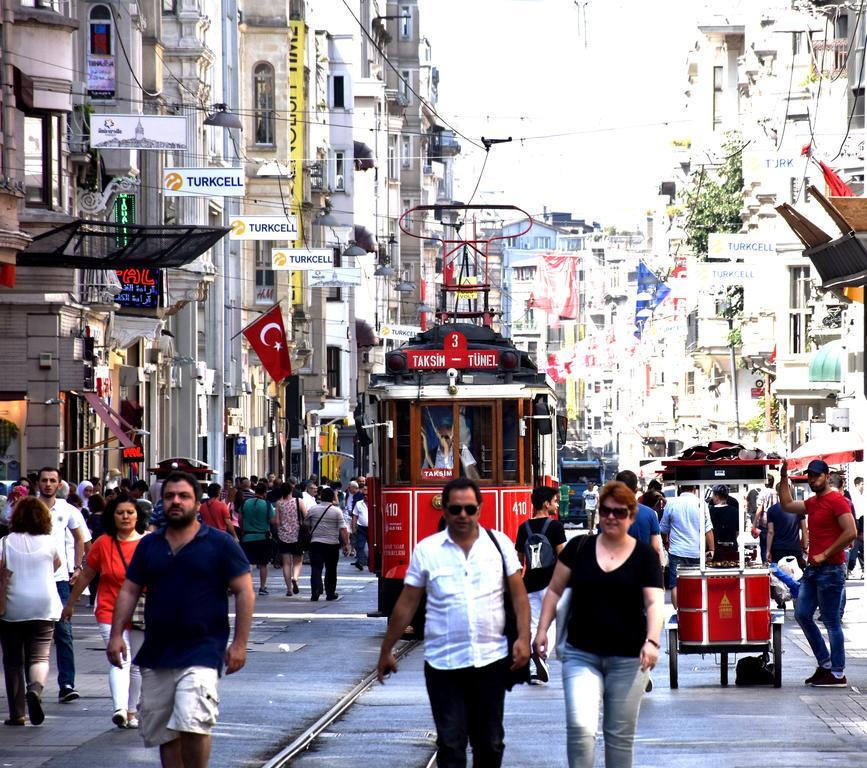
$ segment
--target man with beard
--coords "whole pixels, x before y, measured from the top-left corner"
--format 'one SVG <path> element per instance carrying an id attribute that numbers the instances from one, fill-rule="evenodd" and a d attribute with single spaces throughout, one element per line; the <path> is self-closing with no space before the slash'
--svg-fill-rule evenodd
<path id="1" fill-rule="evenodd" d="M 211 743 L 210 732 L 218 716 L 217 682 L 224 662 L 229 675 L 243 667 L 255 599 L 248 562 L 237 542 L 229 535 L 196 520 L 202 491 L 197 480 L 186 472 L 174 472 L 167 477 L 162 488 L 166 525 L 142 540 L 135 551 L 116 602 L 107 654 L 111 663 L 120 668 L 122 658 L 128 652 L 121 633 L 130 622 L 138 596 L 146 589 L 145 640 L 134 661 L 142 670 L 141 730 L 146 746 L 159 746 L 162 766 L 174 768 L 201 768 L 208 765 Z M 235 636 L 227 649 L 229 634 L 227 589 L 235 595 Z"/>
<path id="2" fill-rule="evenodd" d="M 795 610 L 795 618 L 805 634 L 818 665 L 815 673 L 805 680 L 805 684 L 820 688 L 846 687 L 844 638 L 841 619 L 846 573 L 844 550 L 856 537 L 855 521 L 847 500 L 828 483 L 829 467 L 824 461 L 816 459 L 810 462 L 806 472 L 809 485 L 815 495 L 802 502 L 793 500 L 787 478 L 787 463 L 782 462 L 779 502 L 785 512 L 800 515 L 806 514 L 809 534 L 808 563 L 800 583 L 800 590 Z M 821 612 L 829 640 L 830 653 L 814 618 L 817 605 Z"/>

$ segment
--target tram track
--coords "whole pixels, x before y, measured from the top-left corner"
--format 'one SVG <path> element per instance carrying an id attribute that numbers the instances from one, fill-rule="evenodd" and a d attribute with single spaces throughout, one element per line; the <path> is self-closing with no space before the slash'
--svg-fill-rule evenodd
<path id="1" fill-rule="evenodd" d="M 372 687 L 377 680 L 377 674 L 375 669 L 343 696 L 330 708 L 291 742 L 263 764 L 262 768 L 282 768 L 291 765 L 292 761 L 306 752 L 328 728 L 343 716 L 356 702 L 360 697 Z M 421 645 L 421 641 L 414 640 L 406 642 L 395 650 L 395 658 L 399 661 Z M 436 753 L 434 752 L 424 768 L 436 768 Z"/>

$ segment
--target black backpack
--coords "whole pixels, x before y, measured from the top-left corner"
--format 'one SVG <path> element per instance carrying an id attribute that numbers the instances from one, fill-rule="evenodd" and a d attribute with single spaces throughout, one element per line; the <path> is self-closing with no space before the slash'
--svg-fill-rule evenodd
<path id="1" fill-rule="evenodd" d="M 529 521 L 524 523 L 527 533 L 527 537 L 524 546 L 524 559 L 527 570 L 542 570 L 552 568 L 556 565 L 556 558 L 553 547 L 545 534 L 551 522 L 548 517 L 539 533 L 533 532 Z"/>

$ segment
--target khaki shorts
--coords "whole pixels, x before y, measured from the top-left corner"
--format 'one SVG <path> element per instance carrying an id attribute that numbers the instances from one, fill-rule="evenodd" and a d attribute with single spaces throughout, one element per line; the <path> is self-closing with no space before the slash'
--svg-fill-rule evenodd
<path id="1" fill-rule="evenodd" d="M 217 689 L 218 672 L 214 667 L 193 666 L 185 668 L 159 669 L 141 668 L 142 682 L 140 721 L 141 734 L 147 747 L 158 746 L 176 739 L 181 732 L 208 735 L 217 721 L 219 700 Z"/>

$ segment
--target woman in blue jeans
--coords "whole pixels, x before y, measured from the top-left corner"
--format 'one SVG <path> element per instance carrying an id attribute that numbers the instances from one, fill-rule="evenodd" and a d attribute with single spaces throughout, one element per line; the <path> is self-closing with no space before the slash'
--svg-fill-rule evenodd
<path id="1" fill-rule="evenodd" d="M 543 604 L 533 651 L 546 659 L 549 645 L 547 631 L 555 615 L 557 604 L 566 586 L 573 587 L 569 624 L 557 630 L 568 632 L 563 664 L 563 684 L 565 696 L 568 764 L 570 768 L 592 768 L 595 764 L 595 743 L 601 703 L 606 768 L 631 768 L 633 761 L 633 743 L 641 699 L 651 670 L 657 662 L 663 617 L 664 592 L 659 557 L 651 547 L 627 535 L 638 508 L 635 496 L 623 482 L 610 482 L 601 490 L 598 503 L 600 534 L 574 538 L 562 550 Z"/>

